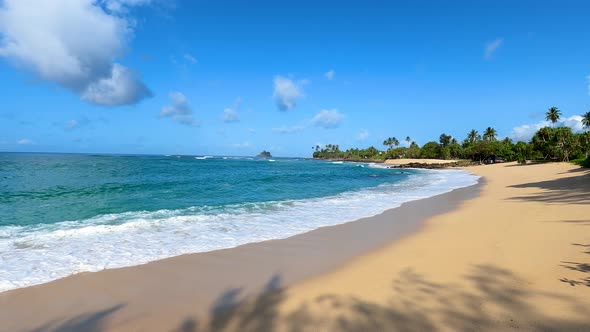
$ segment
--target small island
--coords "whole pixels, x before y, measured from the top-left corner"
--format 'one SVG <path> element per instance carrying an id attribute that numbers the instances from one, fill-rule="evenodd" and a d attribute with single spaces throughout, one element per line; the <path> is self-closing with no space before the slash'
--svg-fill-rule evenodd
<path id="1" fill-rule="evenodd" d="M 256 156 L 259 158 L 272 158 L 272 156 L 270 152 L 264 150 Z"/>

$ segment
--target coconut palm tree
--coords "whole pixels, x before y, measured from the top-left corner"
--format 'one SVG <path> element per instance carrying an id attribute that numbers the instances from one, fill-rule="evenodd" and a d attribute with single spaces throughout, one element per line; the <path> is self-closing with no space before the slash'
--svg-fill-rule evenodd
<path id="1" fill-rule="evenodd" d="M 590 129 L 590 111 L 587 111 L 582 117 L 582 122 L 583 126 L 587 129 Z"/>
<path id="2" fill-rule="evenodd" d="M 480 138 L 478 132 L 474 129 L 473 129 L 468 133 L 467 137 L 467 141 L 469 144 L 473 144 L 477 142 L 479 139 Z"/>
<path id="3" fill-rule="evenodd" d="M 392 142 L 392 138 L 390 138 L 392 137 L 388 138 L 385 140 L 384 140 L 382 144 L 390 149 L 391 149 Z"/>
<path id="4" fill-rule="evenodd" d="M 495 141 L 497 133 L 496 130 L 491 127 L 488 127 L 484 132 L 483 136 L 483 140 L 488 141 Z"/>
<path id="5" fill-rule="evenodd" d="M 552 125 L 553 128 L 555 124 L 559 119 L 561 115 L 561 111 L 556 107 L 551 107 L 546 113 L 546 120 L 551 121 Z"/>
<path id="6" fill-rule="evenodd" d="M 411 142 L 411 138 L 408 136 L 406 136 L 405 140 L 408 146 L 409 146 Z"/>
<path id="7" fill-rule="evenodd" d="M 388 150 L 394 149 L 393 148 L 394 146 L 398 146 L 399 145 L 399 141 L 394 137 L 391 137 L 387 139 L 383 142 L 383 145 L 388 147 L 389 148 Z"/>

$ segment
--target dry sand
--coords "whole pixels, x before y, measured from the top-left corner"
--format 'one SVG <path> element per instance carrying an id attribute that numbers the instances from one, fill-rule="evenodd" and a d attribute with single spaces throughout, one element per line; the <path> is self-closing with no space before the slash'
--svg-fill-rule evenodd
<path id="1" fill-rule="evenodd" d="M 79 275 L 42 285 L 0 294 L 0 331 L 71 331 L 75 330 L 166 331 L 264 331 L 273 330 L 296 331 L 351 331 L 508 330 L 590 330 L 590 172 L 568 164 L 519 165 L 499 164 L 467 169 L 486 178 L 478 197 L 460 201 L 470 195 L 465 190 L 405 205 L 378 217 L 312 232 L 285 240 L 273 241 L 210 253 L 181 256 L 141 266 Z M 403 227 L 390 229 L 386 220 L 416 216 L 427 220 L 417 233 L 392 241 L 417 227 L 413 221 Z M 328 267 L 312 266 L 327 259 L 334 263 Z M 341 255 L 333 252 L 323 257 L 325 251 L 345 251 L 349 246 L 351 251 Z M 368 245 L 374 240 L 385 244 L 376 249 Z M 312 277 L 298 271 L 324 272 Z M 343 259 L 355 252 L 366 252 L 352 259 Z"/>
<path id="2" fill-rule="evenodd" d="M 513 163 L 469 168 L 473 172 L 488 179 L 480 197 L 466 202 L 456 210 L 431 218 L 421 231 L 371 254 L 354 260 L 339 270 L 313 279 L 286 290 L 279 306 L 280 316 L 292 317 L 291 321 L 277 320 L 277 327 L 296 326 L 311 330 L 320 329 L 360 331 L 414 331 L 447 330 L 495 331 L 511 329 L 564 331 L 569 330 L 590 331 L 590 172 L 568 164 L 519 165 Z"/>

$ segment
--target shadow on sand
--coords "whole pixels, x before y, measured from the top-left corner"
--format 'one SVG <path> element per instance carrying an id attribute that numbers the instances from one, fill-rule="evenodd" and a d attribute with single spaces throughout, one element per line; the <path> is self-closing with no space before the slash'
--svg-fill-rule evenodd
<path id="1" fill-rule="evenodd" d="M 55 322 L 57 321 L 50 322 L 40 327 L 30 331 L 31 332 L 77 332 L 81 331 L 90 332 L 99 332 L 105 330 L 104 325 L 109 317 L 117 311 L 125 306 L 121 304 L 97 312 L 84 314 L 78 316 L 70 319 L 64 322 Z"/>
<path id="2" fill-rule="evenodd" d="M 513 188 L 535 188 L 542 189 L 541 193 L 534 194 L 510 198 L 513 200 L 530 201 L 549 203 L 574 204 L 590 204 L 590 169 L 576 169 L 576 175 L 574 176 L 552 180 L 528 183 L 511 186 Z"/>
<path id="3" fill-rule="evenodd" d="M 585 275 L 590 274 L 590 264 L 585 263 L 562 261 L 560 266 L 570 270 L 585 274 Z M 559 280 L 572 286 L 583 286 L 590 287 L 590 276 L 588 276 L 577 279 L 562 278 Z M 572 245 L 581 247 L 585 248 L 589 248 L 590 244 L 573 243 Z M 590 254 L 590 251 L 585 251 L 584 254 Z"/>
<path id="4" fill-rule="evenodd" d="M 472 272 L 464 277 L 471 287 L 465 288 L 429 280 L 411 270 L 406 270 L 393 280 L 391 288 L 383 291 L 389 298 L 386 304 L 375 303 L 351 296 L 325 294 L 302 304 L 285 315 L 278 309 L 286 297 L 285 290 L 280 287 L 280 277 L 275 275 L 260 294 L 249 301 L 237 301 L 238 289 L 231 289 L 220 296 L 211 310 L 206 324 L 201 325 L 196 318 L 188 317 L 174 330 L 182 332 L 231 331 L 377 331 L 425 331 L 442 330 L 465 331 L 495 331 L 513 329 L 552 331 L 590 331 L 590 308 L 585 307 L 575 299 L 548 293 L 534 293 L 526 290 L 526 283 L 509 271 L 488 265 L 473 266 Z M 546 316 L 532 305 L 538 299 L 555 301 L 570 312 L 575 319 L 558 318 Z"/>

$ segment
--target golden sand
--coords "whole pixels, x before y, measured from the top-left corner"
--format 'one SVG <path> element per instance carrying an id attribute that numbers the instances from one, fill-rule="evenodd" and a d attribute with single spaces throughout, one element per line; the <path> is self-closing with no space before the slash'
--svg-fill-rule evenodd
<path id="1" fill-rule="evenodd" d="M 457 210 L 431 218 L 419 232 L 369 255 L 355 259 L 337 271 L 311 279 L 286 290 L 280 312 L 282 317 L 301 317 L 298 326 L 310 329 L 404 331 L 449 330 L 500 330 L 513 329 L 536 330 L 590 330 L 590 171 L 563 163 L 523 166 L 512 163 L 468 168 L 470 172 L 483 176 L 487 180 L 480 197 L 464 202 Z M 294 321 L 278 319 L 280 328 L 293 326 Z"/>
<path id="2" fill-rule="evenodd" d="M 376 217 L 330 228 L 321 229 L 284 240 L 272 241 L 208 253 L 185 255 L 140 266 L 77 275 L 42 285 L 0 293 L 0 330 L 23 331 L 265 331 L 486 331 L 522 330 L 590 331 L 590 170 L 563 163 L 524 165 L 511 163 L 473 167 L 466 169 L 485 178 L 480 195 L 444 209 L 428 205 L 455 204 L 451 194 L 407 204 Z M 441 212 L 429 218 L 417 231 L 332 267 L 326 272 L 303 279 L 296 279 L 296 274 L 321 261 L 309 256 L 331 248 L 348 248 L 366 240 L 369 228 L 386 234 L 385 226 L 430 209 Z M 298 253 L 308 250 L 303 258 Z"/>

